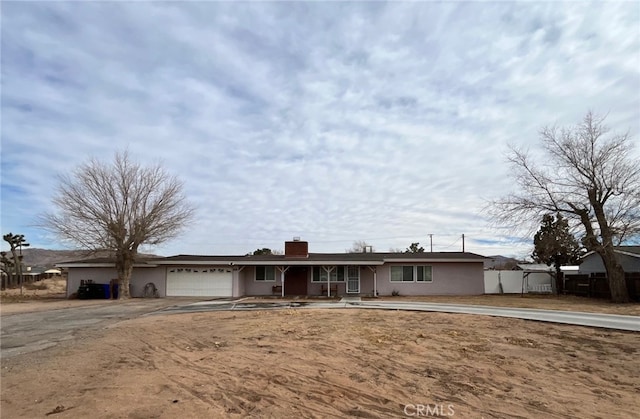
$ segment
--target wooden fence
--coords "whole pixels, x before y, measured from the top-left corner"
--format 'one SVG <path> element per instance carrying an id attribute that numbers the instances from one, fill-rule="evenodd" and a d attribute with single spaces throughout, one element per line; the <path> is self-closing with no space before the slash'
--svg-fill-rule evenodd
<path id="1" fill-rule="evenodd" d="M 566 294 L 598 298 L 611 298 L 610 290 L 607 281 L 606 273 L 593 273 L 589 275 L 584 274 L 580 275 L 565 275 L 562 292 Z M 626 273 L 625 276 L 630 297 L 633 301 L 640 301 L 640 273 Z"/>

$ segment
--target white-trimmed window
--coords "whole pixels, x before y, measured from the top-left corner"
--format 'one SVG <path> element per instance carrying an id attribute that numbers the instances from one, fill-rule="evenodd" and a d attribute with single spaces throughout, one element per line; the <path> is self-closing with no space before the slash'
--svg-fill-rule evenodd
<path id="1" fill-rule="evenodd" d="M 255 281 L 266 282 L 275 282 L 275 266 L 256 266 L 255 271 Z"/>
<path id="2" fill-rule="evenodd" d="M 402 266 L 390 266 L 390 282 L 432 282 L 432 267 L 428 265 L 406 265 Z"/>
<path id="3" fill-rule="evenodd" d="M 433 281 L 432 274 L 432 266 L 424 265 L 419 265 L 417 266 L 416 267 L 416 281 L 419 282 L 431 282 Z"/>
<path id="4" fill-rule="evenodd" d="M 333 266 L 329 274 L 330 274 L 329 282 L 345 282 L 345 266 Z M 312 282 L 327 282 L 327 271 L 322 267 L 313 267 Z"/>

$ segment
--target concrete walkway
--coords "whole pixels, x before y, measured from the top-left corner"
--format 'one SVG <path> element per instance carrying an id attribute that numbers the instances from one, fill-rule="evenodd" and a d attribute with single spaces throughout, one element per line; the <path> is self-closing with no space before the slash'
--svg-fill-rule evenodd
<path id="1" fill-rule="evenodd" d="M 295 309 L 373 309 L 439 312 L 507 317 L 547 322 L 632 331 L 640 331 L 640 316 L 633 316 L 537 309 L 496 307 L 476 305 L 446 304 L 434 303 L 412 302 L 358 301 L 359 299 L 344 298 L 340 301 L 326 302 L 245 302 L 241 301 L 229 302 L 201 302 L 193 304 L 176 306 L 154 313 L 155 314 L 181 313 L 209 311 Z"/>
<path id="2" fill-rule="evenodd" d="M 361 297 L 353 296 L 349 296 L 345 297 L 342 297 L 340 300 L 341 303 L 358 303 L 362 301 Z"/>
<path id="3" fill-rule="evenodd" d="M 366 301 L 359 304 L 360 308 L 393 309 L 470 314 L 517 318 L 522 319 L 575 325 L 606 328 L 619 330 L 640 331 L 640 316 L 619 315 L 553 310 L 496 307 L 475 305 L 442 304 L 436 303 L 395 303 Z"/>

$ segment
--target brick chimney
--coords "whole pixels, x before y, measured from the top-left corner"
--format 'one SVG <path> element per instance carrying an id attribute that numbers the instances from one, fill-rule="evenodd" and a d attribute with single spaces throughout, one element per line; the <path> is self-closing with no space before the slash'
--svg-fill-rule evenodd
<path id="1" fill-rule="evenodd" d="M 292 241 L 285 241 L 285 258 L 308 258 L 308 241 L 301 241 L 299 237 L 294 237 Z"/>

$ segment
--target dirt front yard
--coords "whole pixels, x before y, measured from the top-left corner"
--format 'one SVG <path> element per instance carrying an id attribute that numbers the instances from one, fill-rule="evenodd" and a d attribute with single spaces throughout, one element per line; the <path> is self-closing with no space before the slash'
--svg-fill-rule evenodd
<path id="1" fill-rule="evenodd" d="M 219 312 L 171 315 L 155 315 L 122 322 L 108 329 L 93 332 L 79 341 L 41 352 L 38 356 L 18 357 L 2 362 L 1 417 L 99 418 L 252 417 L 266 418 L 301 417 L 354 417 L 377 418 L 415 416 L 421 412 L 457 417 L 617 417 L 626 418 L 636 416 L 640 383 L 640 334 L 501 318 L 450 314 L 368 310 L 287 310 L 279 311 Z"/>

